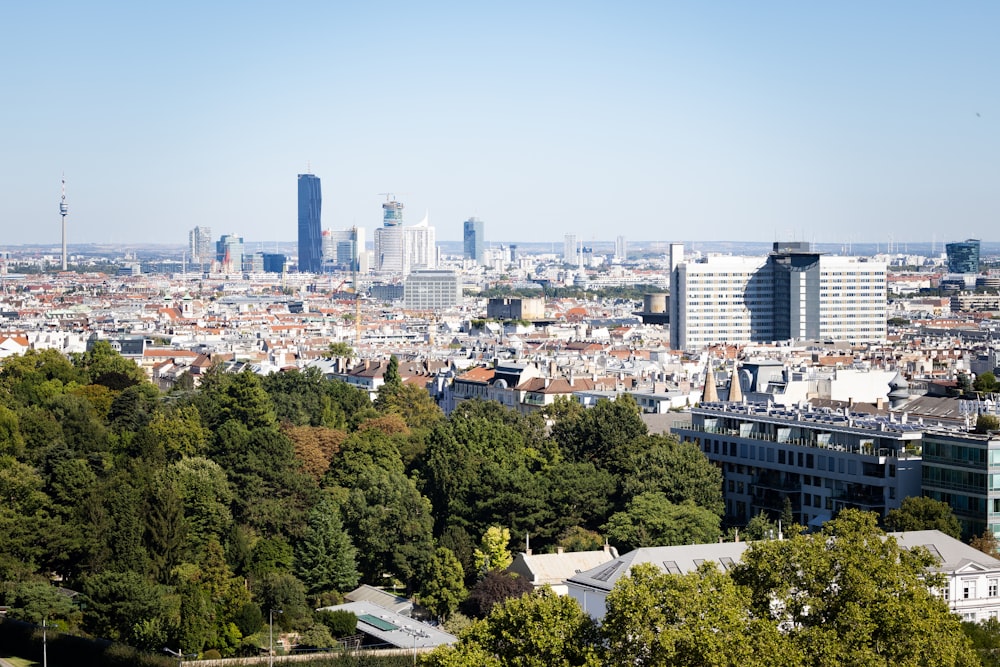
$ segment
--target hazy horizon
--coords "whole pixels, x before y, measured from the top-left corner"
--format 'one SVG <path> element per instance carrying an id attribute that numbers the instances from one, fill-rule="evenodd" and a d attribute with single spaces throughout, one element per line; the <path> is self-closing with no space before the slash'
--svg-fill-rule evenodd
<path id="1" fill-rule="evenodd" d="M 0 171 L 6 189 L 0 203 L 5 244 L 58 244 L 60 179 L 66 175 L 69 243 L 184 243 L 194 225 L 252 238 L 296 239 L 296 174 L 310 171 L 323 179 L 323 228 L 378 227 L 386 191 L 405 204 L 405 223 L 417 223 L 427 211 L 440 241 L 458 240 L 470 215 L 484 219 L 488 240 L 502 236 L 537 243 L 575 233 L 581 240 L 702 236 L 707 241 L 801 239 L 840 244 L 986 239 L 1000 213 L 1000 94 L 993 83 L 1000 47 L 993 33 L 1000 17 L 1000 4 L 979 2 L 793 3 L 509 3 L 481 6 L 452 2 L 298 3 L 292 7 L 252 3 L 8 3 L 0 12 L 8 31 L 0 51 L 12 65 L 2 74 L 6 100 L 0 118 L 8 129 Z"/>

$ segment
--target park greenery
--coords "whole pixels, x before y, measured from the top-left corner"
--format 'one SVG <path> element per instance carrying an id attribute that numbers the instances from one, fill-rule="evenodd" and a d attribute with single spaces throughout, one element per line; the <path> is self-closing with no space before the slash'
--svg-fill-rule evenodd
<path id="1" fill-rule="evenodd" d="M 545 589 L 497 604 L 486 617 L 465 630 L 456 646 L 437 649 L 426 662 L 434 667 L 539 667 L 556 665 L 596 667 L 602 665 L 680 666 L 727 665 L 747 667 L 853 665 L 974 666 L 997 652 L 997 624 L 969 627 L 967 636 L 959 619 L 932 590 L 943 582 L 926 569 L 935 561 L 925 548 L 903 549 L 878 527 L 876 514 L 846 509 L 816 534 L 795 534 L 790 539 L 755 541 L 744 554 L 742 562 L 726 573 L 709 561 L 687 575 L 668 574 L 650 563 L 637 563 L 607 596 L 607 613 L 599 626 L 571 598 L 557 596 Z"/>
<path id="2" fill-rule="evenodd" d="M 263 376 L 214 368 L 199 383 L 163 393 L 106 343 L 97 342 L 89 352 L 68 357 L 49 349 L 6 359 L 0 371 L 0 487 L 6 502 L 0 507 L 0 603 L 10 606 L 9 617 L 36 623 L 47 617 L 62 630 L 157 652 L 167 645 L 192 653 L 226 656 L 256 655 L 265 644 L 270 609 L 277 632 L 292 633 L 303 646 L 331 645 L 345 631 L 313 610 L 342 601 L 343 593 L 363 583 L 389 587 L 414 597 L 440 619 L 483 616 L 504 599 L 524 593 L 527 583 L 502 571 L 529 535 L 534 551 L 599 547 L 605 537 L 621 549 L 650 540 L 683 543 L 716 536 L 722 512 L 721 475 L 693 445 L 647 433 L 635 403 L 627 398 L 586 410 L 566 401 L 545 414 L 521 415 L 494 403 L 467 401 L 447 418 L 423 389 L 401 381 L 394 357 L 377 397 L 308 369 Z M 683 526 L 664 529 L 663 516 L 691 516 Z"/>
<path id="3" fill-rule="evenodd" d="M 157 653 L 166 645 L 203 656 L 256 656 L 268 642 L 268 621 L 303 647 L 326 648 L 353 631 L 352 618 L 314 610 L 335 604 L 360 583 L 385 586 L 414 598 L 449 629 L 463 628 L 459 645 L 427 659 L 437 665 L 761 664 L 963 664 L 971 649 L 919 578 L 927 559 L 898 551 L 868 515 L 843 515 L 824 532 L 842 547 L 824 549 L 818 538 L 788 530 L 789 541 L 765 541 L 775 530 L 774 517 L 755 516 L 742 534 L 759 539 L 739 570 L 725 573 L 707 569 L 675 579 L 640 567 L 609 598 L 606 630 L 595 627 L 571 599 L 542 592 L 504 570 L 529 538 L 534 552 L 598 549 L 606 540 L 623 552 L 636 547 L 716 541 L 723 535 L 722 473 L 692 444 L 649 432 L 628 395 L 587 409 L 567 400 L 526 415 L 489 402 L 465 401 L 446 417 L 423 389 L 401 381 L 397 359 L 392 358 L 377 397 L 309 369 L 262 376 L 215 367 L 199 383 L 163 393 L 132 363 L 100 341 L 89 352 L 68 357 L 49 349 L 6 359 L 0 371 L 0 520 L 0 604 L 8 606 L 8 618 L 37 624 L 46 618 L 62 633 L 98 638 Z M 896 528 L 950 528 L 948 516 L 935 505 L 913 504 L 894 518 Z M 888 646 L 904 630 L 873 615 L 920 630 L 902 646 Z M 785 600 L 781 616 L 763 600 Z M 649 635 L 651 617 L 664 631 Z M 843 589 L 855 597 L 823 593 Z M 952 662 L 936 660 L 946 650 Z"/>

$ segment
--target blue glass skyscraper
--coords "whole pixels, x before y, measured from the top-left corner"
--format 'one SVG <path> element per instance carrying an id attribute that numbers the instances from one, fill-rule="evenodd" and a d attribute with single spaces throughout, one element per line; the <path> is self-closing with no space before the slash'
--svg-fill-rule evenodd
<path id="1" fill-rule="evenodd" d="M 483 264 L 484 236 L 484 223 L 478 219 L 473 217 L 464 222 L 464 232 L 463 236 L 464 246 L 464 257 L 468 259 L 473 259 L 479 264 Z"/>
<path id="2" fill-rule="evenodd" d="M 978 273 L 980 261 L 980 241 L 976 239 L 968 239 L 967 241 L 946 244 L 946 250 L 948 269 L 949 273 L 960 274 L 973 274 Z"/>
<path id="3" fill-rule="evenodd" d="M 320 178 L 312 174 L 298 174 L 298 266 L 300 272 L 320 273 L 322 264 L 321 210 L 322 202 Z"/>

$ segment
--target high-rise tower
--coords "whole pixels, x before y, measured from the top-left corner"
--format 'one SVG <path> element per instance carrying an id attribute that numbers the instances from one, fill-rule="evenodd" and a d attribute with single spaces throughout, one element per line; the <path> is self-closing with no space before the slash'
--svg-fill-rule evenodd
<path id="1" fill-rule="evenodd" d="M 464 244 L 464 258 L 468 259 L 472 259 L 478 264 L 483 264 L 484 238 L 484 222 L 474 217 L 470 217 L 464 224 L 464 232 L 463 236 Z"/>
<path id="2" fill-rule="evenodd" d="M 66 271 L 68 267 L 67 257 L 66 217 L 68 214 L 68 206 L 66 202 L 65 178 L 63 174 L 62 183 L 60 209 L 60 213 L 62 221 L 62 254 L 61 258 L 62 270 Z"/>
<path id="3" fill-rule="evenodd" d="M 312 174 L 298 174 L 298 266 L 300 272 L 320 273 L 322 266 L 321 206 L 322 202 L 320 178 Z"/>

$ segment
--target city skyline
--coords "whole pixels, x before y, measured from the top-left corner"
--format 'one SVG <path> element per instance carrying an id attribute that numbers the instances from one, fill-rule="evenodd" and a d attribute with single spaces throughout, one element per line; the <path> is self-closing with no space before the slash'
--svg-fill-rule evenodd
<path id="1" fill-rule="evenodd" d="M 295 195 L 286 187 L 290 173 L 322 172 L 331 198 L 324 228 L 377 227 L 381 192 L 393 189 L 412 211 L 430 211 L 443 240 L 462 240 L 462 221 L 479 216 L 512 240 L 543 241 L 574 233 L 584 244 L 596 238 L 766 241 L 794 237 L 821 243 L 986 239 L 1000 209 L 997 191 L 1000 103 L 990 72 L 1000 49 L 991 35 L 1000 7 L 987 3 L 844 3 L 828 6 L 773 2 L 744 7 L 638 3 L 484 7 L 390 3 L 354 7 L 309 3 L 294 13 L 264 6 L 194 5 L 144 6 L 110 2 L 95 6 L 10 4 L 0 15 L 14 29 L 0 49 L 20 66 L 4 76 L 9 100 L 0 117 L 10 129 L 0 173 L 8 189 L 0 207 L 8 244 L 59 243 L 59 177 L 72 184 L 71 243 L 173 243 L 194 226 L 239 230 L 246 239 L 295 240 Z M 397 33 L 394 49 L 382 49 L 386 29 Z"/>

